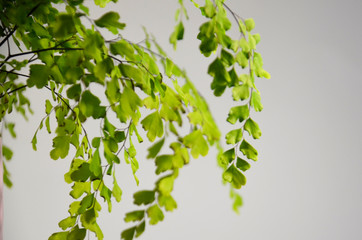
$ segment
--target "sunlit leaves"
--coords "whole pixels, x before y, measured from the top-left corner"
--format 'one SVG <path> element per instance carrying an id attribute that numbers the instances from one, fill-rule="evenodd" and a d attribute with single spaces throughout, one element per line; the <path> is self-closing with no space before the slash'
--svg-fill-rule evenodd
<path id="1" fill-rule="evenodd" d="M 165 139 L 164 137 L 163 139 L 162 139 L 154 144 L 149 148 L 148 147 L 148 152 L 149 152 L 147 156 L 147 158 L 153 158 L 157 156 L 157 155 L 160 151 L 164 143 Z"/>
<path id="2" fill-rule="evenodd" d="M 147 209 L 147 214 L 150 220 L 149 221 L 150 224 L 153 225 L 157 224 L 158 222 L 163 220 L 164 219 L 164 215 L 162 211 L 157 204 L 155 205 L 153 205 Z"/>
<path id="3" fill-rule="evenodd" d="M 99 19 L 95 20 L 95 24 L 100 27 L 104 27 L 106 28 L 114 34 L 116 34 L 118 33 L 118 29 L 123 29 L 125 26 L 125 24 L 118 21 L 120 17 L 118 13 L 111 11 L 106 13 L 102 16 Z"/>
<path id="4" fill-rule="evenodd" d="M 53 139 L 53 148 L 50 153 L 51 158 L 54 160 L 56 160 L 60 158 L 64 158 L 68 155 L 70 142 L 70 137 L 68 136 L 58 136 Z"/>
<path id="5" fill-rule="evenodd" d="M 184 137 L 183 141 L 185 145 L 186 146 L 190 148 L 191 148 L 191 154 L 194 158 L 198 158 L 200 154 L 205 157 L 208 152 L 209 147 L 200 130 L 196 130 Z"/>
<path id="6" fill-rule="evenodd" d="M 241 186 L 246 184 L 246 179 L 244 175 L 233 165 L 231 165 L 223 174 L 223 179 L 226 181 L 231 183 L 233 187 L 237 189 L 241 188 Z"/>
<path id="7" fill-rule="evenodd" d="M 65 230 L 74 226 L 76 222 L 76 220 L 77 218 L 73 216 L 69 216 L 58 223 L 59 227 L 63 229 L 61 230 Z"/>
<path id="8" fill-rule="evenodd" d="M 244 129 L 255 139 L 256 139 L 260 138 L 261 134 L 262 134 L 260 129 L 257 123 L 250 118 L 245 122 Z"/>
<path id="9" fill-rule="evenodd" d="M 237 121 L 242 122 L 249 117 L 249 106 L 247 105 L 244 105 L 240 106 L 232 107 L 229 112 L 227 120 L 229 122 L 232 124 L 235 124 Z"/>
<path id="10" fill-rule="evenodd" d="M 244 100 L 248 99 L 250 95 L 250 91 L 249 87 L 245 84 L 241 84 L 243 85 L 235 86 L 232 90 L 232 95 L 234 100 L 236 101 L 240 100 Z"/>
<path id="11" fill-rule="evenodd" d="M 158 112 L 156 111 L 155 111 L 144 118 L 141 122 L 141 123 L 143 127 L 147 132 L 147 136 L 150 141 L 152 142 L 155 140 L 156 136 L 158 137 L 162 137 L 164 129 L 163 126 L 163 122 Z"/>
<path id="12" fill-rule="evenodd" d="M 248 158 L 252 160 L 257 161 L 258 159 L 258 153 L 256 149 L 247 142 L 248 141 L 243 140 L 241 144 L 240 143 L 240 148 L 239 148 L 242 153 Z"/>
<path id="13" fill-rule="evenodd" d="M 54 21 L 53 31 L 53 35 L 57 38 L 65 38 L 75 33 L 76 31 L 74 20 L 72 15 L 70 14 L 59 14 L 57 17 L 56 21 Z"/>
<path id="14" fill-rule="evenodd" d="M 259 94 L 257 91 L 253 91 L 251 99 L 251 106 L 253 106 L 254 110 L 258 112 L 262 111 L 263 107 L 262 103 L 261 102 L 260 92 Z"/>
<path id="15" fill-rule="evenodd" d="M 245 25 L 248 32 L 249 30 L 249 32 L 254 29 L 255 25 L 255 23 L 253 19 L 251 18 L 245 20 Z"/>
<path id="16" fill-rule="evenodd" d="M 236 130 L 232 130 L 226 134 L 225 139 L 226 137 L 226 143 L 229 144 L 235 144 L 241 141 L 243 136 L 242 133 L 242 129 L 234 129 Z"/>

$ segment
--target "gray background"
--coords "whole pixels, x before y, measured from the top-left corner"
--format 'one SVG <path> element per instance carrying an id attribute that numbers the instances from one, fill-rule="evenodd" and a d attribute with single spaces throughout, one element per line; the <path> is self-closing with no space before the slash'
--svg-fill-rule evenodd
<path id="1" fill-rule="evenodd" d="M 178 210 L 167 214 L 163 223 L 147 228 L 141 239 L 224 239 L 273 240 L 306 239 L 310 240 L 329 239 L 362 239 L 362 158 L 360 153 L 362 132 L 361 124 L 361 60 L 362 48 L 361 44 L 362 2 L 358 0 L 303 0 L 264 0 L 242 1 L 225 1 L 234 11 L 245 18 L 254 17 L 256 24 L 255 32 L 262 34 L 258 50 L 263 56 L 265 68 L 272 74 L 272 80 L 258 80 L 257 85 L 262 94 L 264 110 L 254 115 L 263 132 L 262 139 L 253 142 L 259 151 L 259 161 L 253 164 L 247 175 L 248 183 L 241 191 L 244 201 L 240 216 L 231 211 L 231 202 L 228 197 L 228 188 L 221 185 L 221 170 L 216 166 L 215 151 L 211 151 L 209 156 L 191 161 L 190 165 L 181 170 L 180 176 L 175 185 L 174 195 L 178 203 Z M 8 166 L 15 184 L 13 188 L 4 192 L 5 211 L 4 239 L 46 239 L 53 231 L 59 231 L 56 224 L 67 215 L 66 211 L 71 200 L 67 193 L 70 187 L 63 180 L 63 173 L 67 171 L 70 159 L 54 161 L 49 158 L 51 139 L 44 131 L 39 134 L 38 152 L 32 151 L 30 142 L 38 122 L 43 117 L 44 107 L 43 98 L 50 95 L 46 92 L 39 94 L 31 91 L 35 113 L 27 123 L 15 115 L 10 120 L 17 120 L 18 139 L 12 140 L 7 134 L 4 141 L 15 150 L 14 159 Z M 215 99 L 209 89 L 210 77 L 205 74 L 208 63 L 213 59 L 205 59 L 197 53 L 198 43 L 195 39 L 198 27 L 205 21 L 189 2 L 185 1 L 191 18 L 186 24 L 185 41 L 180 42 L 176 54 L 169 46 L 168 51 L 175 61 L 186 68 L 189 75 L 209 102 L 217 122 L 225 133 L 230 127 L 224 121 L 232 102 L 229 95 Z M 173 30 L 177 1 L 164 0 L 120 1 L 116 6 L 110 5 L 108 9 L 119 11 L 123 21 L 129 25 L 123 36 L 136 42 L 144 39 L 140 25 L 146 26 L 163 45 L 167 45 L 169 33 Z M 123 221 L 124 212 L 133 208 L 131 194 L 136 188 L 129 165 L 120 164 L 120 184 L 124 192 L 122 204 L 114 204 L 112 213 L 103 213 L 100 225 L 104 229 L 105 239 L 119 239 L 120 230 L 129 227 Z M 139 170 L 140 189 L 152 188 L 154 180 L 152 162 L 139 158 L 144 167 Z M 94 12 L 95 16 L 100 16 L 101 12 Z"/>

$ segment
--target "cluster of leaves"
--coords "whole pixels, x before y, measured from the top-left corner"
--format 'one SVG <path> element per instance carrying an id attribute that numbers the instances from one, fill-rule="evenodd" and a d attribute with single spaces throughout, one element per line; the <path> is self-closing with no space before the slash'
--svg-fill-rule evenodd
<path id="1" fill-rule="evenodd" d="M 231 88 L 234 101 L 242 101 L 242 106 L 231 107 L 227 120 L 232 124 L 241 123 L 240 127 L 226 134 L 226 143 L 234 146 L 224 152 L 220 146 L 220 133 L 205 102 L 186 75 L 165 53 L 155 40 L 146 33 L 145 46 L 133 43 L 119 35 L 116 39 L 106 40 L 101 33 L 105 30 L 117 35 L 126 27 L 125 23 L 119 22 L 119 14 L 111 11 L 96 19 L 90 19 L 88 8 L 78 1 L 43 0 L 39 1 L 21 0 L 0 1 L 0 35 L 2 39 L 0 47 L 8 46 L 8 55 L 0 55 L 0 122 L 15 109 L 26 117 L 27 110 L 31 112 L 29 100 L 23 94 L 28 87 L 48 91 L 51 96 L 45 103 L 45 114 L 32 139 L 33 149 L 37 150 L 37 133 L 45 126 L 48 133 L 54 135 L 50 156 L 53 160 L 64 159 L 74 152 L 69 170 L 64 177 L 72 189 L 69 195 L 75 199 L 69 206 L 69 216 L 59 222 L 59 227 L 63 230 L 50 236 L 49 240 L 64 239 L 84 239 L 89 231 L 94 232 L 99 240 L 105 238 L 97 222 L 102 206 L 98 196 L 102 197 L 111 213 L 113 200 L 121 202 L 122 191 L 117 181 L 116 167 L 123 161 L 130 165 L 135 181 L 140 182 L 136 174 L 139 167 L 135 142 L 145 142 L 138 131 L 145 131 L 147 140 L 153 144 L 148 150 L 148 158 L 155 160 L 157 179 L 154 189 L 139 191 L 134 194 L 134 204 L 145 208 L 129 212 L 125 216 L 125 222 L 136 222 L 134 226 L 123 231 L 121 237 L 126 240 L 130 240 L 144 233 L 147 221 L 152 225 L 164 219 L 164 211 L 172 211 L 178 206 L 171 194 L 180 169 L 194 158 L 207 155 L 210 145 L 216 145 L 220 151 L 218 162 L 224 170 L 223 179 L 231 184 L 233 188 L 239 188 L 247 182 L 242 172 L 251 166 L 240 155 L 252 160 L 257 160 L 257 152 L 244 138 L 245 130 L 254 138 L 259 138 L 261 133 L 257 123 L 249 117 L 251 106 L 256 111 L 261 111 L 260 95 L 254 84 L 255 76 L 268 78 L 269 74 L 264 70 L 260 54 L 254 51 L 260 35 L 250 33 L 254 26 L 252 19 L 237 21 L 241 34 L 241 39 L 233 40 L 226 34 L 231 25 L 226 13 L 226 9 L 237 19 L 239 18 L 220 0 L 213 2 L 206 0 L 204 6 L 195 5 L 209 21 L 201 25 L 199 36 L 201 53 L 207 57 L 216 52 L 217 56 L 207 69 L 213 80 L 211 86 L 215 96 L 220 96 L 226 88 Z M 180 8 L 176 14 L 177 24 L 169 40 L 175 49 L 178 41 L 183 39 L 184 31 L 182 16 L 188 17 L 183 2 L 179 0 Z M 92 119 L 100 121 L 100 134 L 91 139 L 83 123 Z M 232 190 L 235 210 L 241 205 L 241 197 Z M 10 159 L 12 155 L 11 149 L 3 146 L 5 158 Z M 6 127 L 15 138 L 14 123 L 7 123 Z M 12 40 L 20 50 L 15 54 L 8 43 Z M 58 12 L 55 4 L 65 4 L 65 12 Z M 109 0 L 94 0 L 97 5 L 104 7 Z M 237 74 L 238 68 L 249 68 L 248 74 Z M 187 123 L 191 130 L 186 134 L 179 130 Z M 7 185 L 12 186 L 5 168 L 4 180 Z M 94 89 L 100 86 L 106 90 L 101 94 L 96 94 Z M 163 150 L 164 143 L 169 143 L 170 150 Z M 106 185 L 106 177 L 113 179 L 113 183 Z M 90 27 L 85 26 L 84 21 L 90 22 Z M 55 126 L 50 125 L 55 118 Z"/>

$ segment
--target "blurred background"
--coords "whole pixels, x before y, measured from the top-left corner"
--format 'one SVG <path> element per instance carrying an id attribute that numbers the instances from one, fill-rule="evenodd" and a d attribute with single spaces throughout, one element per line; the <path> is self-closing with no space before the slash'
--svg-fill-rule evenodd
<path id="1" fill-rule="evenodd" d="M 177 240 L 192 239 L 305 240 L 336 239 L 362 240 L 362 139 L 362 96 L 361 92 L 362 46 L 362 0 L 298 0 L 255 0 L 251 1 L 229 0 L 225 3 L 239 15 L 245 18 L 254 18 L 256 25 L 254 31 L 262 35 L 257 51 L 263 55 L 265 69 L 273 76 L 270 80 L 258 80 L 256 84 L 261 93 L 264 110 L 260 113 L 253 113 L 253 118 L 258 122 L 263 134 L 260 140 L 251 142 L 259 150 L 259 161 L 254 163 L 247 173 L 248 184 L 240 190 L 245 202 L 238 215 L 233 212 L 228 187 L 222 185 L 221 170 L 217 167 L 215 150 L 211 150 L 207 157 L 194 160 L 182 169 L 174 187 L 174 196 L 178 204 L 178 209 L 165 215 L 164 221 L 155 226 L 148 227 L 140 239 Z M 49 156 L 52 138 L 42 131 L 38 138 L 38 151 L 34 153 L 30 143 L 37 126 L 44 115 L 44 99 L 49 96 L 48 91 L 40 94 L 30 90 L 28 94 L 31 98 L 35 114 L 27 122 L 18 116 L 10 116 L 7 121 L 15 121 L 18 137 L 14 140 L 6 134 L 3 142 L 14 150 L 13 160 L 7 164 L 15 186 L 11 189 L 4 189 L 4 239 L 47 239 L 54 231 L 61 231 L 56 224 L 66 216 L 71 197 L 67 194 L 71 188 L 62 180 L 71 159 L 52 161 Z M 228 110 L 233 103 L 229 92 L 218 98 L 214 97 L 210 89 L 211 78 L 206 74 L 207 67 L 214 57 L 204 58 L 198 51 L 199 42 L 196 38 L 198 28 L 205 20 L 191 2 L 185 1 L 190 19 L 184 22 L 185 28 L 184 40 L 178 44 L 178 51 L 174 52 L 167 40 L 174 27 L 174 14 L 178 6 L 177 0 L 119 0 L 117 4 L 110 3 L 106 9 L 91 8 L 91 16 L 96 19 L 106 10 L 118 11 L 127 26 L 122 35 L 131 41 L 139 42 L 144 39 L 142 26 L 146 27 L 165 48 L 173 60 L 186 69 L 189 76 L 209 103 L 216 121 L 224 134 L 231 126 L 225 122 Z M 140 169 L 138 175 L 141 182 L 137 189 L 129 166 L 121 163 L 119 183 L 124 193 L 121 204 L 114 203 L 112 214 L 104 210 L 99 223 L 107 239 L 120 239 L 120 231 L 131 226 L 123 222 L 124 212 L 136 209 L 132 204 L 132 193 L 138 189 L 152 188 L 154 184 L 154 163 L 141 157 L 147 154 L 145 147 L 143 151 L 139 150 Z"/>

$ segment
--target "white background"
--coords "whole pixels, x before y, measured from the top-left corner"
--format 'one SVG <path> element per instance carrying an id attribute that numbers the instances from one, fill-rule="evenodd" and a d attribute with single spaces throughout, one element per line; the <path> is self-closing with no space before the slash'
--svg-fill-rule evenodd
<path id="1" fill-rule="evenodd" d="M 228 188 L 221 184 L 221 171 L 216 164 L 215 151 L 211 151 L 209 156 L 191 161 L 190 165 L 182 169 L 175 186 L 174 195 L 178 203 L 178 209 L 165 216 L 165 220 L 156 226 L 147 227 L 140 239 L 202 239 L 217 240 L 221 239 L 278 240 L 362 239 L 362 158 L 360 153 L 362 132 L 361 60 L 362 48 L 361 44 L 362 2 L 358 0 L 339 1 L 335 0 L 255 0 L 251 1 L 231 0 L 226 2 L 235 12 L 246 18 L 251 17 L 255 19 L 257 32 L 262 36 L 257 50 L 262 54 L 265 68 L 272 74 L 272 80 L 258 80 L 257 85 L 261 92 L 264 110 L 254 115 L 263 132 L 262 139 L 253 142 L 259 151 L 259 161 L 253 164 L 247 175 L 248 183 L 241 191 L 244 201 L 240 216 L 231 211 L 231 202 L 228 197 Z M 14 184 L 13 188 L 5 191 L 4 239 L 47 239 L 52 232 L 59 231 L 57 223 L 66 216 L 71 199 L 67 194 L 70 188 L 63 180 L 63 175 L 68 169 L 70 159 L 54 161 L 50 159 L 51 139 L 44 131 L 39 134 L 37 152 L 32 151 L 30 142 L 36 127 L 44 112 L 43 97 L 49 97 L 49 93 L 30 92 L 35 113 L 27 123 L 18 116 L 7 119 L 16 121 L 18 137 L 14 141 L 6 134 L 4 142 L 15 151 L 14 158 L 8 165 Z M 191 18 L 185 25 L 185 40 L 178 45 L 178 52 L 174 53 L 171 47 L 166 48 L 175 61 L 186 68 L 189 75 L 200 91 L 207 99 L 218 124 L 224 132 L 230 127 L 225 121 L 228 110 L 232 103 L 230 94 L 220 98 L 213 97 L 209 88 L 211 80 L 206 73 L 207 66 L 213 58 L 206 59 L 198 54 L 197 28 L 205 21 L 189 2 L 185 1 Z M 155 35 L 161 44 L 166 45 L 174 24 L 174 13 L 177 7 L 177 0 L 140 0 L 128 1 L 120 0 L 116 5 L 110 4 L 108 10 L 118 11 L 127 26 L 123 36 L 136 42 L 143 40 L 142 25 Z M 132 193 L 136 188 L 129 165 L 120 164 L 120 184 L 124 192 L 121 204 L 114 203 L 113 212 L 103 214 L 100 223 L 106 239 L 120 239 L 120 231 L 131 225 L 126 225 L 123 220 L 124 212 L 135 209 L 132 205 Z M 141 180 L 140 189 L 153 188 L 153 163 L 140 157 L 141 168 L 138 174 Z M 95 18 L 102 13 L 93 10 Z"/>

